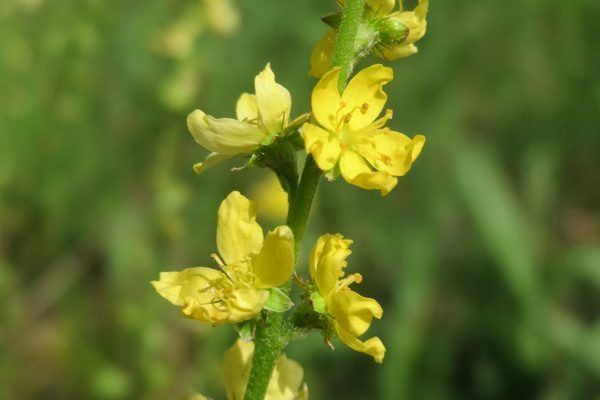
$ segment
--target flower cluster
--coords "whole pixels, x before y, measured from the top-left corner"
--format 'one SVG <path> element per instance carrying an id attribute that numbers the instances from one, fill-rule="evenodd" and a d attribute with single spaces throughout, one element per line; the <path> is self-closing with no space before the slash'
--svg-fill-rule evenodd
<path id="1" fill-rule="evenodd" d="M 254 78 L 255 94 L 243 93 L 236 104 L 236 118 L 215 118 L 200 110 L 192 111 L 186 122 L 195 141 L 210 152 L 203 162 L 193 166 L 197 174 L 226 159 L 247 158 L 244 168 L 255 166 L 270 168 L 276 175 L 263 186 L 269 193 L 256 195 L 258 205 L 235 190 L 219 206 L 216 234 L 215 268 L 200 266 L 162 273 L 152 284 L 160 295 L 180 308 L 183 316 L 210 325 L 234 324 L 241 336 L 224 355 L 223 374 L 227 398 L 307 399 L 308 393 L 301 366 L 281 353 L 289 341 L 319 329 L 329 346 L 336 337 L 351 349 L 369 355 L 380 364 L 387 350 L 378 336 L 362 339 L 374 320 L 382 317 L 383 309 L 375 299 L 363 296 L 352 290 L 351 285 L 361 283 L 364 277 L 358 273 L 346 274 L 351 241 L 340 234 L 325 234 L 319 237 L 313 248 L 308 265 L 310 280 L 303 278 L 296 257 L 318 180 L 321 175 L 332 181 L 340 177 L 352 185 L 388 195 L 419 156 L 425 143 L 424 135 L 408 136 L 387 127 L 394 111 L 385 108 L 388 99 L 383 87 L 393 81 L 393 70 L 378 63 L 356 73 L 346 84 L 345 77 L 359 59 L 370 53 L 389 61 L 417 53 L 415 43 L 425 35 L 428 0 L 421 0 L 414 10 L 406 11 L 393 0 L 367 0 L 353 45 L 350 65 L 334 66 L 332 61 L 343 15 L 328 16 L 323 20 L 333 27 L 316 46 L 311 58 L 310 74 L 320 78 L 312 92 L 310 112 L 290 121 L 292 100 L 289 91 L 277 82 L 269 64 Z M 257 220 L 257 209 L 276 209 L 275 217 L 288 212 L 287 222 L 264 234 Z M 306 154 L 305 169 L 299 182 L 296 153 L 304 150 Z M 291 288 L 296 283 L 301 294 L 293 300 Z"/>

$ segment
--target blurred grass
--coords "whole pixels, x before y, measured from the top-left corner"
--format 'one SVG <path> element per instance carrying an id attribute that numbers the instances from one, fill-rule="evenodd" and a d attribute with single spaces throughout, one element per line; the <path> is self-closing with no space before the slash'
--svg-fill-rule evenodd
<path id="1" fill-rule="evenodd" d="M 190 167 L 204 155 L 185 130 L 185 115 L 197 106 L 217 116 L 231 116 L 239 92 L 252 90 L 252 77 L 270 61 L 279 81 L 292 91 L 294 116 L 306 111 L 314 81 L 306 75 L 311 47 L 326 29 L 317 18 L 335 8 L 333 2 L 314 0 L 299 3 L 265 0 L 235 3 L 241 17 L 239 30 L 229 37 L 212 29 L 197 1 L 127 1 L 7 0 L 0 7 L 0 241 L 0 398 L 165 399 L 180 396 L 194 389 L 222 399 L 219 368 L 223 351 L 232 343 L 234 334 L 226 327 L 212 329 L 179 318 L 175 309 L 156 296 L 148 282 L 166 268 L 208 264 L 213 250 L 217 203 L 233 188 L 248 192 L 264 171 L 230 173 L 223 166 L 196 177 Z M 599 5 L 590 0 L 553 3 L 537 0 L 510 3 L 457 1 L 432 3 L 428 33 L 418 55 L 393 64 L 397 79 L 387 87 L 396 118 L 391 126 L 410 135 L 425 132 L 428 140 L 424 153 L 393 194 L 383 199 L 340 182 L 322 184 L 302 258 L 318 234 L 337 231 L 355 240 L 349 267 L 366 275 L 361 292 L 382 300 L 385 316 L 372 327 L 389 348 L 382 366 L 339 345 L 331 355 L 316 334 L 289 347 L 289 354 L 303 363 L 313 398 L 367 398 L 588 399 L 597 396 L 600 377 L 600 328 L 598 316 L 600 277 L 600 84 Z M 164 49 L 173 30 L 188 34 L 189 48 Z"/>

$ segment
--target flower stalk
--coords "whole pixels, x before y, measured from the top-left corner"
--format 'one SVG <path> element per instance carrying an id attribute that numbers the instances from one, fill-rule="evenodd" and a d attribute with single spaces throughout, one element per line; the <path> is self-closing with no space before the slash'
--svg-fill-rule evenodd
<path id="1" fill-rule="evenodd" d="M 248 382 L 243 400 L 264 400 L 268 385 L 276 363 L 283 350 L 288 343 L 292 330 L 283 313 L 263 312 L 264 325 L 256 329 L 255 348 Z M 339 83 L 339 91 L 343 90 L 356 61 L 355 44 L 358 32 L 365 8 L 365 0 L 347 0 L 342 14 L 338 36 L 333 55 L 333 65 L 341 68 Z M 289 197 L 289 209 L 287 223 L 294 234 L 296 259 L 299 252 L 301 243 L 312 205 L 322 173 L 316 164 L 312 156 L 308 153 L 298 187 L 294 195 Z M 292 285 L 288 285 L 283 289 L 289 293 Z"/>

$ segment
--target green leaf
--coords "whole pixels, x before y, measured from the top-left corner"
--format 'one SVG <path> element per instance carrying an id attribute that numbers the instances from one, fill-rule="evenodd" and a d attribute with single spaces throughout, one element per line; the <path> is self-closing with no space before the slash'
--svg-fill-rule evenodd
<path id="1" fill-rule="evenodd" d="M 236 330 L 243 341 L 248 342 L 254 339 L 255 331 L 256 324 L 254 319 L 242 322 L 235 325 Z"/>

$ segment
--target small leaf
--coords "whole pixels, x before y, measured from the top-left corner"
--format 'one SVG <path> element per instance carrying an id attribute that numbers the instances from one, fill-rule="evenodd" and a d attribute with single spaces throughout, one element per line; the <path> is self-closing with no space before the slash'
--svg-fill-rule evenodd
<path id="1" fill-rule="evenodd" d="M 254 339 L 255 331 L 256 324 L 254 319 L 235 324 L 235 328 L 239 335 L 241 339 L 245 342 L 249 342 Z"/>
<path id="2" fill-rule="evenodd" d="M 325 315 L 327 314 L 326 309 L 326 303 L 324 298 L 317 292 L 313 292 L 310 296 L 310 299 L 312 304 L 313 310 L 321 314 Z"/>
<path id="3" fill-rule="evenodd" d="M 264 308 L 271 311 L 278 312 L 284 312 L 290 309 L 294 305 L 290 298 L 282 291 L 277 288 L 273 288 L 269 290 L 270 294 L 266 304 Z"/>

